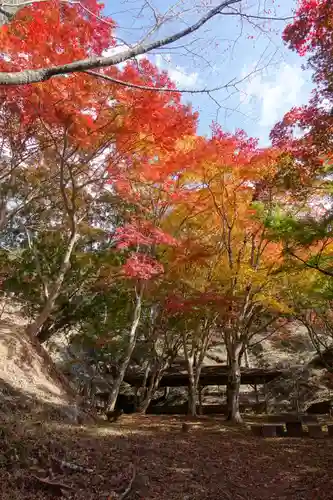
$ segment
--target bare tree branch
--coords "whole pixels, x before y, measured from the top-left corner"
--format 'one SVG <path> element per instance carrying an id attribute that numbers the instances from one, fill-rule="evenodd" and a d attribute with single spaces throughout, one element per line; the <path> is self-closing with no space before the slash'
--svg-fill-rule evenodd
<path id="1" fill-rule="evenodd" d="M 116 84 L 140 90 L 143 90 L 159 92 L 167 92 L 172 93 L 174 92 L 196 94 L 199 93 L 205 93 L 209 95 L 210 93 L 218 91 L 231 86 L 235 86 L 241 82 L 234 79 L 223 85 L 217 87 L 206 89 L 205 88 L 199 89 L 177 89 L 165 87 L 155 87 L 144 85 L 133 84 L 133 83 L 115 78 L 90 70 L 87 71 L 84 71 L 84 73 L 97 77 L 101 78 Z"/>
<path id="2" fill-rule="evenodd" d="M 268 16 L 254 15 L 246 14 L 237 10 L 238 9 L 232 9 L 231 8 L 232 12 L 219 13 L 222 15 L 235 16 L 241 16 L 242 18 L 249 19 L 254 19 L 268 21 L 287 21 L 292 20 L 295 18 L 293 16 L 279 17 L 272 17 Z"/>
<path id="3" fill-rule="evenodd" d="M 93 57 L 58 66 L 54 66 L 49 68 L 33 69 L 24 70 L 19 72 L 4 72 L 0 73 L 0 85 L 6 86 L 9 85 L 21 85 L 35 83 L 45 81 L 55 76 L 85 71 L 96 68 L 100 68 L 112 66 L 126 61 L 140 55 L 146 54 L 154 49 L 168 45 L 176 41 L 197 31 L 211 19 L 222 12 L 222 10 L 232 5 L 240 2 L 242 0 L 225 0 L 214 8 L 192 25 L 174 34 L 159 40 L 148 43 L 139 44 L 131 48 L 126 49 L 122 52 L 106 57 L 101 56 L 97 57 Z"/>
<path id="4" fill-rule="evenodd" d="M 131 465 L 132 471 L 132 475 L 128 485 L 124 491 L 120 494 L 119 495 L 118 500 L 125 500 L 131 491 L 136 475 L 136 469 L 134 465 L 133 464 Z"/>
<path id="5" fill-rule="evenodd" d="M 299 256 L 289 249 L 288 250 L 288 254 L 295 258 L 299 261 L 301 262 L 308 268 L 316 270 L 321 273 L 327 276 L 332 277 L 333 275 L 333 271 L 330 271 L 320 267 L 318 263 L 313 265 L 308 262 L 304 259 Z"/>

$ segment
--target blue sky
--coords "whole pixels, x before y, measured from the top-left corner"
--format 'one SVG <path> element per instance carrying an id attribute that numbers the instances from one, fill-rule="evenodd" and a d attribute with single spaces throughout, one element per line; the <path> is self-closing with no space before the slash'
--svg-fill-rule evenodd
<path id="1" fill-rule="evenodd" d="M 301 69 L 306 61 L 289 50 L 282 41 L 281 34 L 287 21 L 263 21 L 252 18 L 240 20 L 239 16 L 227 15 L 217 17 L 210 21 L 195 34 L 150 55 L 150 59 L 161 68 L 166 69 L 179 88 L 192 89 L 212 88 L 233 81 L 239 83 L 211 94 L 212 98 L 205 94 L 183 94 L 183 101 L 192 103 L 194 109 L 200 112 L 199 133 L 204 134 L 208 133 L 211 122 L 216 119 L 224 129 L 232 132 L 237 128 L 243 128 L 248 134 L 259 138 L 261 145 L 269 145 L 269 132 L 272 127 L 292 106 L 307 103 L 312 86 L 310 71 Z M 116 35 L 127 43 L 135 43 L 153 26 L 155 14 L 162 15 L 173 5 L 171 0 L 106 0 L 105 13 L 112 16 L 118 24 Z M 203 13 L 217 4 L 219 0 L 174 0 L 174 6 L 170 14 L 171 19 L 152 35 L 151 39 L 160 38 L 173 33 L 196 21 Z M 291 16 L 296 5 L 296 0 L 264 1 L 243 0 L 233 6 L 248 15 L 276 17 L 286 17 Z"/>

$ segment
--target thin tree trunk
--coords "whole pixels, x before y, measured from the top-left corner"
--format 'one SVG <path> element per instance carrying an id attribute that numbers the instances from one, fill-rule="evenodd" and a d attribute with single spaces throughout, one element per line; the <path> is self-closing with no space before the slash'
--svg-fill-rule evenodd
<path id="1" fill-rule="evenodd" d="M 158 389 L 162 378 L 164 373 L 166 370 L 170 365 L 170 364 L 167 360 L 164 365 L 156 372 L 152 378 L 147 391 L 145 399 L 140 406 L 140 412 L 144 414 L 147 410 L 152 400 L 155 393 Z M 165 392 L 164 398 L 166 398 L 168 393 L 167 389 Z"/>
<path id="2" fill-rule="evenodd" d="M 197 404 L 196 392 L 194 386 L 190 384 L 188 388 L 188 414 L 192 416 L 193 417 L 195 417 L 197 413 Z"/>
<path id="3" fill-rule="evenodd" d="M 111 412 L 114 411 L 119 391 L 136 344 L 137 334 L 137 330 L 140 322 L 142 305 L 142 301 L 143 287 L 141 287 L 140 292 L 136 294 L 136 302 L 131 329 L 129 335 L 128 343 L 125 355 L 119 368 L 118 374 L 112 385 L 112 390 L 111 390 L 107 407 L 107 412 Z"/>
<path id="4" fill-rule="evenodd" d="M 195 358 L 193 344 L 191 347 L 191 353 L 188 352 L 188 341 L 185 331 L 182 335 L 182 340 L 185 359 L 187 365 L 188 379 L 188 413 L 192 416 L 196 416 L 196 387 L 194 371 L 194 362 Z"/>
<path id="5" fill-rule="evenodd" d="M 196 384 L 193 365 L 194 360 L 192 356 L 191 356 L 187 358 L 188 370 L 189 383 L 188 388 L 188 402 L 189 400 L 188 413 L 192 416 L 196 416 L 197 391 L 195 390 L 197 389 Z"/>
<path id="6" fill-rule="evenodd" d="M 58 297 L 64 280 L 67 272 L 70 266 L 70 261 L 72 253 L 74 249 L 79 236 L 76 232 L 73 232 L 69 241 L 66 252 L 63 258 L 60 268 L 59 273 L 55 281 L 52 286 L 43 308 L 37 317 L 34 322 L 29 325 L 26 330 L 28 334 L 38 337 L 38 335 L 42 327 L 52 313 L 56 300 Z M 48 339 L 43 338 L 44 341 Z"/>
<path id="7" fill-rule="evenodd" d="M 156 391 L 158 387 L 160 380 L 160 379 L 157 374 L 151 374 L 151 376 L 148 388 L 146 392 L 144 400 L 142 401 L 140 405 L 139 412 L 144 414 L 147 410 L 149 405 L 150 404 L 154 394 Z"/>
<path id="8" fill-rule="evenodd" d="M 152 400 L 153 396 L 155 392 L 155 387 L 150 387 L 148 390 L 144 401 L 140 404 L 139 413 L 144 414 L 145 414 Z"/>
<path id="9" fill-rule="evenodd" d="M 151 371 L 150 362 L 149 362 L 145 368 L 144 377 L 141 387 L 138 388 L 136 392 L 136 396 L 137 404 L 140 405 L 146 399 L 147 393 L 147 383 L 150 372 Z"/>
<path id="10" fill-rule="evenodd" d="M 250 367 L 249 363 L 248 354 L 248 348 L 249 347 L 245 346 L 244 351 L 244 359 L 245 367 L 248 368 Z"/>
<path id="11" fill-rule="evenodd" d="M 59 292 L 59 289 L 57 293 L 52 293 L 46 302 L 43 308 L 35 320 L 28 326 L 26 330 L 29 335 L 38 337 L 39 332 L 44 324 L 52 313 L 54 306 L 56 300 Z"/>
<path id="12" fill-rule="evenodd" d="M 144 398 L 140 405 L 140 412 L 145 413 L 149 406 L 155 393 L 158 389 L 161 381 L 166 370 L 171 366 L 174 356 L 168 356 L 168 358 L 164 361 L 163 365 L 156 369 L 155 367 L 155 372 L 151 374 L 150 382 Z M 169 393 L 167 390 L 165 394 Z"/>
<path id="13" fill-rule="evenodd" d="M 187 363 L 188 376 L 189 380 L 188 389 L 188 412 L 192 417 L 196 416 L 196 407 L 197 399 L 196 388 L 197 390 L 196 378 L 194 372 L 194 355 L 188 355 L 187 350 L 185 345 L 184 349 L 186 353 L 185 356 Z"/>
<path id="14" fill-rule="evenodd" d="M 164 395 L 156 400 L 152 400 L 155 393 L 159 387 L 159 384 L 162 377 L 159 377 L 151 391 L 150 392 L 148 388 L 149 393 L 149 397 L 147 393 L 147 397 L 146 399 L 142 404 L 139 411 L 144 414 L 147 410 L 151 403 L 156 404 L 162 402 L 164 403 L 167 399 L 169 394 L 169 388 L 167 387 L 165 388 Z"/>
<path id="15" fill-rule="evenodd" d="M 265 412 L 267 415 L 268 411 L 268 394 L 266 381 L 264 381 L 264 391 L 265 407 Z"/>
<path id="16" fill-rule="evenodd" d="M 199 336 L 199 342 L 192 342 L 191 351 L 189 355 L 186 335 L 183 331 L 183 346 L 185 358 L 187 366 L 189 381 L 188 389 L 189 403 L 188 411 L 191 416 L 196 416 L 197 398 L 198 387 L 200 384 L 200 376 L 203 363 L 209 344 L 211 338 L 210 333 L 210 329 L 207 318 L 201 330 L 201 336 Z"/>
<path id="17" fill-rule="evenodd" d="M 257 384 L 255 382 L 254 388 L 255 392 L 256 404 L 259 404 L 260 400 L 259 402 L 259 396 Z"/>
<path id="18" fill-rule="evenodd" d="M 199 385 L 198 395 L 199 397 L 199 415 L 202 415 L 203 414 L 202 401 L 202 391 L 203 389 L 201 385 Z"/>
<path id="19" fill-rule="evenodd" d="M 231 356 L 230 357 L 230 363 L 228 381 L 228 411 L 227 420 L 237 423 L 241 423 L 242 421 L 239 408 L 239 398 L 241 378 L 240 359 L 241 346 L 237 344 L 234 348 Z"/>

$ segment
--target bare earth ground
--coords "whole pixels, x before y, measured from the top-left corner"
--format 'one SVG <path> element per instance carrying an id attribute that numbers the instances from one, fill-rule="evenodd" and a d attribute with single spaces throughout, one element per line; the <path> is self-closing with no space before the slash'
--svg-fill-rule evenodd
<path id="1" fill-rule="evenodd" d="M 68 490 L 67 498 L 84 499 L 113 499 L 112 491 L 118 491 L 128 483 L 131 475 L 130 464 L 135 464 L 136 475 L 131 492 L 127 498 L 134 500 L 201 500 L 288 499 L 292 500 L 309 499 L 317 500 L 333 499 L 333 440 L 291 439 L 263 439 L 252 437 L 246 429 L 238 430 L 224 424 L 221 419 L 203 418 L 193 423 L 189 433 L 181 432 L 181 418 L 154 416 L 127 416 L 115 424 L 76 426 L 52 422 L 37 424 L 28 420 L 16 423 L 8 422 L 0 426 L 0 499 L 46 499 L 57 498 L 59 491 L 46 489 L 32 476 L 40 474 L 36 467 L 47 470 L 51 456 L 90 468 L 90 472 L 62 471 L 57 477 L 58 481 L 74 488 Z"/>
<path id="2" fill-rule="evenodd" d="M 236 429 L 225 424 L 221 418 L 204 418 L 192 423 L 188 434 L 181 431 L 182 418 L 163 416 L 125 416 L 116 424 L 99 423 L 81 426 L 70 423 L 67 407 L 73 407 L 73 393 L 66 382 L 56 370 L 49 356 L 33 339 L 27 338 L 23 326 L 9 317 L 0 321 L 0 500 L 30 500 L 64 498 L 83 500 L 112 500 L 121 498 L 112 492 L 122 492 L 132 476 L 131 464 L 135 465 L 136 475 L 128 500 L 263 500 L 267 499 L 314 500 L 333 499 L 333 439 L 316 440 L 310 439 L 262 439 L 253 437 L 246 428 Z M 80 465 L 90 470 L 77 471 L 59 467 L 59 460 Z M 57 484 L 47 485 L 40 478 L 50 477 L 50 468 Z"/>

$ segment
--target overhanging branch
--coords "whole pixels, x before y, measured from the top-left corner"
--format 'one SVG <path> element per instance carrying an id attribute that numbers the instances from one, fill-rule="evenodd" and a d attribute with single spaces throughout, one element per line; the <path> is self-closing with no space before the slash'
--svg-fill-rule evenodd
<path id="1" fill-rule="evenodd" d="M 121 80 L 104 74 L 96 72 L 92 70 L 88 70 L 83 73 L 100 78 L 115 84 L 135 89 L 142 90 L 157 92 L 172 93 L 176 92 L 180 93 L 199 94 L 207 94 L 209 95 L 214 92 L 231 87 L 234 87 L 243 82 L 246 78 L 242 78 L 241 80 L 236 81 L 235 78 L 226 83 L 216 87 L 211 88 L 193 89 L 185 89 L 162 87 L 154 87 L 146 85 L 135 84 L 130 82 Z"/>
<path id="2" fill-rule="evenodd" d="M 67 64 L 46 68 L 25 70 L 18 72 L 4 72 L 0 73 L 0 85 L 4 86 L 13 85 L 20 85 L 36 83 L 48 80 L 54 76 L 86 71 L 93 69 L 113 66 L 149 52 L 153 50 L 170 44 L 197 31 L 211 19 L 222 12 L 222 10 L 232 5 L 240 2 L 242 0 L 225 0 L 216 7 L 212 9 L 205 15 L 200 18 L 197 22 L 173 35 L 164 38 L 153 42 L 139 44 L 131 48 L 126 49 L 122 52 L 114 55 L 106 57 L 100 56 L 72 62 Z"/>
<path id="3" fill-rule="evenodd" d="M 299 261 L 301 262 L 308 268 L 316 270 L 321 273 L 327 276 L 332 277 L 333 277 L 333 271 L 330 271 L 320 267 L 318 264 L 313 265 L 308 262 L 304 259 L 299 256 L 289 249 L 288 250 L 288 254 L 295 258 Z"/>

